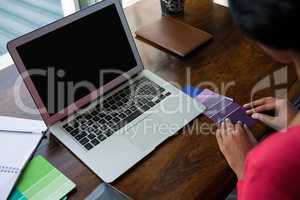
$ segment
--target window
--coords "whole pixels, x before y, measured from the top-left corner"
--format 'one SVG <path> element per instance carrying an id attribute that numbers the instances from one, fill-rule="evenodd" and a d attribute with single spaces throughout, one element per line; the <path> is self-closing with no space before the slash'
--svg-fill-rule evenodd
<path id="1" fill-rule="evenodd" d="M 0 9 L 0 69 L 8 66 L 12 64 L 12 61 L 9 55 L 8 55 L 6 46 L 7 42 L 13 39 L 38 28 L 54 21 L 62 17 L 75 11 L 78 7 L 77 1 L 69 0 L 1 0 Z"/>

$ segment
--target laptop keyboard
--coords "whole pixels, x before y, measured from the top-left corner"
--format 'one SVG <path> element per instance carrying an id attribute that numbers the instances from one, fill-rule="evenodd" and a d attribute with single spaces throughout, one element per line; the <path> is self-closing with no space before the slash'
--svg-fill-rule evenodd
<path id="1" fill-rule="evenodd" d="M 171 93 L 150 80 L 145 78 L 141 78 L 130 85 L 119 91 L 115 94 L 106 99 L 87 112 L 78 116 L 64 125 L 63 124 L 63 129 L 67 132 L 82 146 L 87 150 L 89 150 L 98 145 L 106 139 L 141 115 L 145 112 L 159 103 L 171 94 Z"/>

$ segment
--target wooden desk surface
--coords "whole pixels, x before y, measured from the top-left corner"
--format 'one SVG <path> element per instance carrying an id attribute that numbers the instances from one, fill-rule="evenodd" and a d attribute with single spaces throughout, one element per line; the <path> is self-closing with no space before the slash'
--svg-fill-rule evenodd
<path id="1" fill-rule="evenodd" d="M 188 0 L 186 4 L 186 15 L 179 19 L 213 34 L 214 40 L 185 59 L 180 59 L 137 40 L 137 44 L 144 63 L 147 68 L 169 81 L 176 83 L 180 87 L 188 84 L 197 85 L 209 80 L 221 88 L 222 83 L 228 84 L 232 81 L 236 84 L 231 86 L 226 94 L 233 97 L 240 103 L 244 103 L 250 100 L 250 92 L 253 86 L 260 80 L 282 66 L 275 63 L 260 50 L 250 41 L 245 39 L 233 25 L 228 9 L 215 5 L 209 0 Z M 215 138 L 212 134 L 204 135 L 194 130 L 189 133 L 185 132 L 168 140 L 155 151 L 112 184 L 135 199 L 160 199 L 164 200 L 169 199 L 222 199 L 234 185 L 234 177 L 218 150 Z M 71 195 L 71 199 L 83 199 L 102 181 L 51 135 L 38 149 L 37 153 L 44 156 L 77 184 L 77 190 Z M 0 72 L 0 113 L 4 115 L 37 118 L 37 115 L 23 112 L 16 106 L 14 92 L 14 83 L 17 77 L 17 71 L 12 67 Z M 159 0 L 142 0 L 142 1 L 126 9 L 128 20 L 133 32 L 138 28 L 154 21 L 160 17 L 160 11 Z M 296 80 L 294 69 L 288 66 L 288 83 L 281 87 L 290 87 Z M 23 100 L 28 106 L 35 107 L 24 86 L 21 95 Z M 260 92 L 256 96 L 274 95 L 274 86 Z M 201 116 L 194 121 L 199 123 L 210 122 L 206 117 Z M 253 129 L 258 134 L 264 130 L 263 126 L 259 125 Z"/>

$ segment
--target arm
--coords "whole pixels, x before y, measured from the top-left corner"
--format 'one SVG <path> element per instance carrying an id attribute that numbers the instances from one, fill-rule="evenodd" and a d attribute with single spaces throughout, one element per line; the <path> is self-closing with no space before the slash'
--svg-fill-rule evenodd
<path id="1" fill-rule="evenodd" d="M 236 174 L 238 178 L 238 200 L 261 200 L 270 199 L 275 200 L 296 199 L 300 199 L 300 194 L 299 190 L 300 186 L 300 159 L 300 128 L 299 126 L 286 130 L 290 134 L 285 133 L 281 133 L 270 136 L 261 143 L 254 147 L 255 144 L 251 142 L 251 132 L 244 127 L 244 129 L 240 123 L 234 125 L 227 119 L 219 128 L 216 133 L 217 139 L 220 149 L 228 163 Z"/>

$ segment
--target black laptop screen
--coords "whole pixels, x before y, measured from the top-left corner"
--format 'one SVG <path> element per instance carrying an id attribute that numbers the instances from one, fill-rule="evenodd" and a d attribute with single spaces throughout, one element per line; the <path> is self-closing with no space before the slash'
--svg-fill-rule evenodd
<path id="1" fill-rule="evenodd" d="M 31 41 L 18 47 L 17 50 L 26 68 L 29 72 L 32 80 L 50 116 L 65 108 L 81 98 L 89 94 L 91 90 L 96 89 L 118 77 L 122 73 L 126 72 L 137 66 L 136 61 L 115 5 L 110 5 L 98 11 Z"/>

